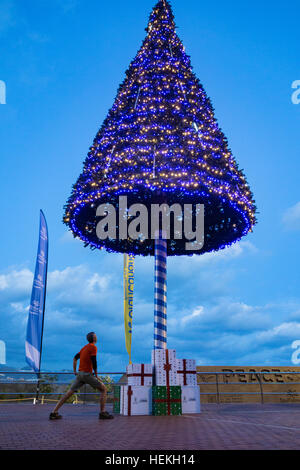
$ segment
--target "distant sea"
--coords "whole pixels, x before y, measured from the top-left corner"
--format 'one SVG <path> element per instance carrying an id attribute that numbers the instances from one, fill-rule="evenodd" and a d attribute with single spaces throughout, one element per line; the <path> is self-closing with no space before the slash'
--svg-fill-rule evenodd
<path id="1" fill-rule="evenodd" d="M 30 366 L 26 366 L 19 368 L 14 367 L 6 365 L 0 364 L 0 382 L 22 381 L 23 382 L 33 382 L 37 381 L 37 375 L 31 372 Z M 69 383 L 74 380 L 74 375 L 73 371 L 67 369 L 63 369 L 50 375 L 52 371 L 42 370 L 41 374 L 44 376 L 49 374 L 50 378 L 51 377 L 55 376 L 55 383 L 60 384 L 65 383 Z M 118 382 L 122 375 L 112 375 L 114 382 Z M 101 377 L 101 371 L 97 374 Z"/>

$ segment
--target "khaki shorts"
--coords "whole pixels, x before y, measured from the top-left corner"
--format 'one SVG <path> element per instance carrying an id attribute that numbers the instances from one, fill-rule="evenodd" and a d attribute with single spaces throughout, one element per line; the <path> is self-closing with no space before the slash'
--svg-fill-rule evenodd
<path id="1" fill-rule="evenodd" d="M 74 392 L 81 388 L 83 385 L 88 384 L 94 388 L 103 390 L 104 388 L 104 384 L 91 373 L 79 371 L 77 374 L 75 381 L 73 382 L 70 388 L 70 391 L 74 391 Z"/>

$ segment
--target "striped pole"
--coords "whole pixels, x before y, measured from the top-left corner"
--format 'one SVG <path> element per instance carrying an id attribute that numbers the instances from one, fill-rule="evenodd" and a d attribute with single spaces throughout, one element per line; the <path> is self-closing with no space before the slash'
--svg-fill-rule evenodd
<path id="1" fill-rule="evenodd" d="M 157 235 L 155 239 L 155 288 L 154 311 L 154 349 L 167 349 L 167 241 L 161 238 Z"/>

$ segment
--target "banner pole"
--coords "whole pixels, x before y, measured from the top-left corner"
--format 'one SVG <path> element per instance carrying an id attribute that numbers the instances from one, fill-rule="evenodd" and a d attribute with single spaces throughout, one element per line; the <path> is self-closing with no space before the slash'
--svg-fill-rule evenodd
<path id="1" fill-rule="evenodd" d="M 135 257 L 132 255 L 124 254 L 124 320 L 125 338 L 125 342 L 127 351 L 129 358 L 129 364 L 132 364 L 131 357 L 132 332 L 133 320 L 133 306 L 134 284 L 134 263 Z"/>
<path id="2" fill-rule="evenodd" d="M 43 217 L 45 221 L 47 232 L 47 250 L 46 261 L 45 278 L 44 295 L 43 306 L 42 321 L 41 338 L 40 353 L 39 364 L 39 368 L 37 376 L 38 378 L 36 394 L 36 402 L 37 404 L 39 400 L 41 371 L 42 350 L 43 344 L 44 324 L 45 310 L 46 300 L 47 284 L 48 262 L 48 254 L 49 240 L 48 229 L 46 219 L 44 214 L 42 210 L 40 210 L 41 214 Z"/>

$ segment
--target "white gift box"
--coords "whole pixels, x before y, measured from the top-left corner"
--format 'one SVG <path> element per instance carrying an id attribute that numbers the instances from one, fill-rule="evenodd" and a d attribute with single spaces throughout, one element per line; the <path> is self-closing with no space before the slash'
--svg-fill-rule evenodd
<path id="1" fill-rule="evenodd" d="M 131 364 L 126 367 L 128 368 L 127 369 L 128 385 L 137 386 L 152 386 L 153 384 L 153 365 L 151 364 Z"/>
<path id="2" fill-rule="evenodd" d="M 196 361 L 192 359 L 177 359 L 177 373 L 178 385 L 181 385 L 186 386 L 191 385 L 196 386 L 197 384 L 197 380 Z"/>
<path id="3" fill-rule="evenodd" d="M 182 406 L 182 414 L 190 414 L 201 413 L 200 392 L 200 386 L 182 386 L 181 388 Z"/>
<path id="4" fill-rule="evenodd" d="M 152 363 L 154 367 L 155 385 L 162 386 L 168 385 L 173 386 L 178 385 L 177 373 L 177 369 L 176 350 L 158 349 L 152 351 Z"/>
<path id="5" fill-rule="evenodd" d="M 122 385 L 121 384 L 120 393 L 120 414 L 122 414 L 123 407 L 124 397 L 124 387 L 126 386 Z"/>
<path id="6" fill-rule="evenodd" d="M 172 349 L 154 349 L 156 350 L 152 350 L 152 364 L 154 365 L 162 363 L 164 363 L 166 358 L 166 351 L 168 351 L 168 357 L 170 362 L 176 361 L 176 350 Z"/>
<path id="7" fill-rule="evenodd" d="M 121 414 L 128 416 L 139 415 L 152 415 L 152 386 L 132 386 L 128 385 L 123 387 L 123 392 Z"/>

